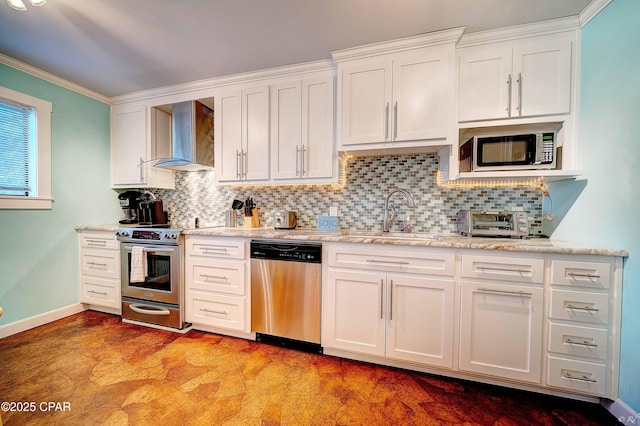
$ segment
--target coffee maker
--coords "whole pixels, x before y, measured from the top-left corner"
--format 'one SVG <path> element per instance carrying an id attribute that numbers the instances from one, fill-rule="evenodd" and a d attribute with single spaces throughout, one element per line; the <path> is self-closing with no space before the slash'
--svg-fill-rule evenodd
<path id="1" fill-rule="evenodd" d="M 134 224 L 138 223 L 138 217 L 139 199 L 142 193 L 138 191 L 126 191 L 119 194 L 118 197 L 122 211 L 122 219 L 118 222 L 121 224 Z"/>

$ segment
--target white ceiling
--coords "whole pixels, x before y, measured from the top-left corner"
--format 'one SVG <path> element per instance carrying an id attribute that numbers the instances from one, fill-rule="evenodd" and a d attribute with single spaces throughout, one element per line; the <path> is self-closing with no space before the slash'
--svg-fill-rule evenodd
<path id="1" fill-rule="evenodd" d="M 0 0 L 0 53 L 75 83 L 107 97 L 203 79 L 328 58 L 331 51 L 459 26 L 467 26 L 467 33 L 579 14 L 591 0 L 241 0 L 48 0 L 46 5 L 21 12 L 9 8 L 4 0 Z"/>

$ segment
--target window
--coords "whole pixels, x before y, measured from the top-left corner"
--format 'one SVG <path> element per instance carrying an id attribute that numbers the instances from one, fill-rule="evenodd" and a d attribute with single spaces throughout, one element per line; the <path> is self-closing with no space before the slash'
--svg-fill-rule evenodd
<path id="1" fill-rule="evenodd" d="M 52 201 L 51 196 L 50 129 L 52 105 L 48 102 L 0 86 L 0 208 L 7 209 L 50 209 Z"/>

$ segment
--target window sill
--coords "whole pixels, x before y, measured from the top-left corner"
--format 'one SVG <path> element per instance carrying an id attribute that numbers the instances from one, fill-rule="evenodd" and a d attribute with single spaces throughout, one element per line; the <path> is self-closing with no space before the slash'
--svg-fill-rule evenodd
<path id="1" fill-rule="evenodd" d="M 52 207 L 53 199 L 44 197 L 24 197 L 0 196 L 0 209 L 21 209 L 44 210 L 50 210 Z"/>

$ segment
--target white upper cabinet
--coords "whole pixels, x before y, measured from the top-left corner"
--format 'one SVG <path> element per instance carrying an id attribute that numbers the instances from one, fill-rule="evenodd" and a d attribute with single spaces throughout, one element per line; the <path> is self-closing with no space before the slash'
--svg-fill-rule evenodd
<path id="1" fill-rule="evenodd" d="M 435 139 L 439 145 L 446 143 L 452 123 L 451 114 L 454 103 L 452 96 L 454 92 L 454 58 L 455 44 L 464 29 L 454 29 L 383 43 L 331 53 L 338 66 L 338 150 L 347 151 L 430 145 Z"/>
<path id="2" fill-rule="evenodd" d="M 269 179 L 269 86 L 253 87 L 215 95 L 215 129 L 214 144 L 216 171 L 215 176 L 217 181 L 223 182 L 261 181 Z"/>
<path id="3" fill-rule="evenodd" d="M 507 42 L 483 44 L 457 49 L 458 69 L 458 118 L 459 122 L 505 119 L 566 114 L 571 113 L 572 87 L 572 57 L 574 32 L 527 38 Z"/>
<path id="4" fill-rule="evenodd" d="M 169 114 L 140 104 L 124 104 L 113 106 L 111 112 L 111 187 L 116 188 L 140 188 L 147 187 L 171 189 L 175 189 L 175 173 L 169 170 L 154 168 L 151 160 L 160 157 L 170 151 L 171 143 L 171 118 Z"/>
<path id="5" fill-rule="evenodd" d="M 312 181 L 316 179 L 328 180 L 336 176 L 337 163 L 333 135 L 333 75 L 322 77 L 291 81 L 271 86 L 271 175 L 274 180 Z"/>

